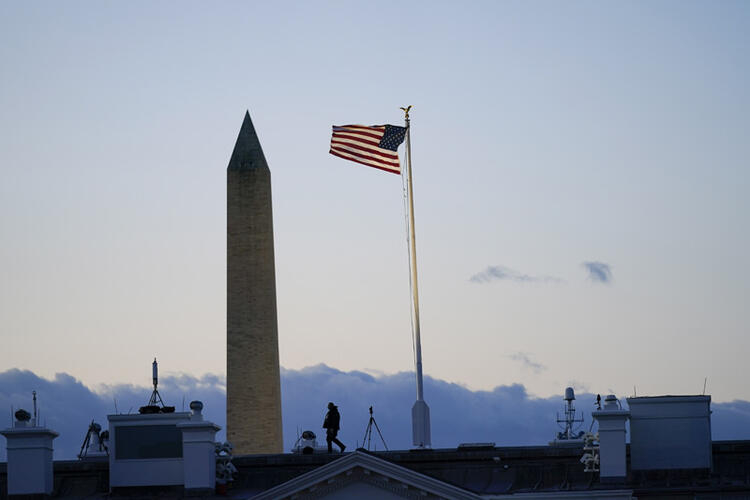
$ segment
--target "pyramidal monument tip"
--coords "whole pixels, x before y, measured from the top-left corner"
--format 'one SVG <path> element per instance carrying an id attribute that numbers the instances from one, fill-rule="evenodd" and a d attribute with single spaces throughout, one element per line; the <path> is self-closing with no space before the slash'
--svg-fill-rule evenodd
<path id="1" fill-rule="evenodd" d="M 228 166 L 228 170 L 242 170 L 258 168 L 268 168 L 264 154 L 250 116 L 249 111 L 246 111 L 242 125 Z"/>

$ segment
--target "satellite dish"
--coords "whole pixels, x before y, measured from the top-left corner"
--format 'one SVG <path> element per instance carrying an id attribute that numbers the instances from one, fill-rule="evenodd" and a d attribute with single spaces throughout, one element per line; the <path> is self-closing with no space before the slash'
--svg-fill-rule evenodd
<path id="1" fill-rule="evenodd" d="M 23 409 L 20 409 L 15 412 L 15 416 L 18 421 L 23 422 L 28 422 L 31 418 L 31 414 L 27 411 Z"/>
<path id="2" fill-rule="evenodd" d="M 305 431 L 303 431 L 302 436 L 303 439 L 308 440 L 314 440 L 316 437 L 315 433 L 313 431 L 307 430 Z"/>

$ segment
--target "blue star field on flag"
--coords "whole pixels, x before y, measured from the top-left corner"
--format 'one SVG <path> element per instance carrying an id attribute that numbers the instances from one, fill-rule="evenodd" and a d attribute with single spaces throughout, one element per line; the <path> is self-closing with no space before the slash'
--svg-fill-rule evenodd
<path id="1" fill-rule="evenodd" d="M 383 137 L 380 142 L 379 147 L 393 151 L 397 151 L 399 145 L 404 141 L 407 129 L 403 127 L 391 125 L 385 125 L 385 131 Z"/>

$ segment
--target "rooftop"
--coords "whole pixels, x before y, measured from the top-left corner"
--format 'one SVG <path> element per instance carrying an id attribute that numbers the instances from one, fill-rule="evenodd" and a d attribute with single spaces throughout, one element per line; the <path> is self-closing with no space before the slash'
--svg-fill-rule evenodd
<path id="1" fill-rule="evenodd" d="M 506 447 L 486 447 L 479 449 L 408 450 L 376 452 L 357 451 L 485 497 L 520 493 L 571 492 L 614 490 L 631 490 L 636 498 L 654 498 L 668 493 L 671 498 L 693 498 L 697 495 L 716 494 L 737 494 L 750 495 L 750 441 L 722 441 L 713 443 L 713 470 L 662 470 L 630 473 L 623 484 L 602 484 L 594 474 L 584 472 L 580 461 L 581 449 L 572 447 L 538 446 Z M 338 454 L 276 454 L 235 456 L 233 462 L 240 472 L 229 494 L 234 498 L 249 498 L 334 462 L 343 456 Z M 55 486 L 53 498 L 108 498 L 108 462 L 58 461 L 54 463 Z M 154 495 L 165 498 L 182 496 L 179 488 L 144 489 L 115 492 L 114 497 Z M 0 462 L 0 498 L 6 498 L 7 485 L 6 464 Z"/>

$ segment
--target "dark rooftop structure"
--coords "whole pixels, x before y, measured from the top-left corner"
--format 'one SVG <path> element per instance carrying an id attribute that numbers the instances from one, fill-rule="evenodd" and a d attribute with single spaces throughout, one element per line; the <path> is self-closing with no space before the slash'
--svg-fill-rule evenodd
<path id="1" fill-rule="evenodd" d="M 535 494 L 616 492 L 631 493 L 634 498 L 750 498 L 750 441 L 722 441 L 712 443 L 712 469 L 682 469 L 630 471 L 624 482 L 617 484 L 600 483 L 597 473 L 585 472 L 580 460 L 582 452 L 580 447 L 532 446 L 516 447 L 488 447 L 472 449 L 453 449 L 371 452 L 360 450 L 354 453 L 370 456 L 461 489 L 482 499 L 524 493 L 531 497 Z M 343 455 L 314 454 L 310 455 L 288 454 L 236 456 L 233 461 L 239 472 L 236 480 L 227 493 L 232 498 L 250 498 L 354 454 L 348 453 Z M 56 461 L 54 465 L 54 498 L 154 497 L 177 498 L 184 496 L 180 488 L 129 489 L 109 493 L 109 464 L 105 461 Z M 6 463 L 0 463 L 0 498 L 7 498 Z"/>

